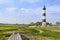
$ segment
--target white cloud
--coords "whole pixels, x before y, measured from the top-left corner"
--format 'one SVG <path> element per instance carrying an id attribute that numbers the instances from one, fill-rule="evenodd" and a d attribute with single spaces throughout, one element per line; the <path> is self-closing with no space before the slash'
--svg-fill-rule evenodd
<path id="1" fill-rule="evenodd" d="M 22 12 L 24 9 L 25 8 L 21 8 Z"/>
<path id="2" fill-rule="evenodd" d="M 41 9 L 39 8 L 34 9 L 30 8 L 22 8 L 19 10 L 19 14 L 20 13 L 24 15 L 39 15 L 41 11 Z"/>
<path id="3" fill-rule="evenodd" d="M 10 8 L 6 8 L 6 11 L 10 12 L 14 12 L 18 9 L 17 8 L 11 7 Z"/>
<path id="4" fill-rule="evenodd" d="M 47 21 L 50 22 L 54 22 L 52 23 L 59 21 L 60 20 L 59 16 L 60 18 L 60 6 L 58 4 L 57 6 L 55 5 L 51 6 L 48 6 L 47 9 Z"/>
<path id="5" fill-rule="evenodd" d="M 17 14 L 16 16 L 15 12 L 17 8 L 12 7 L 4 9 L 4 11 L 2 13 L 0 10 L 0 23 L 16 23 L 17 21 Z"/>
<path id="6" fill-rule="evenodd" d="M 22 8 L 20 9 L 19 10 L 18 15 L 17 19 L 18 17 L 18 23 L 28 23 L 33 22 L 36 21 L 34 22 L 40 21 L 41 17 L 41 13 L 42 15 L 41 10 L 40 8 L 33 9 L 31 8 Z M 20 20 L 20 21 L 19 22 L 19 20 Z M 30 21 L 29 22 L 29 20 L 30 20 Z"/>
<path id="7" fill-rule="evenodd" d="M 58 4 L 57 6 L 55 5 L 53 6 L 51 6 L 47 7 L 47 11 L 49 12 L 60 13 L 60 6 Z"/>
<path id="8" fill-rule="evenodd" d="M 31 8 L 21 8 L 20 10 L 19 8 L 15 8 L 15 7 L 9 7 L 9 8 L 6 8 L 6 15 L 2 15 L 1 13 L 0 15 L 2 15 L 0 18 L 1 19 L 1 21 L 4 21 L 4 22 L 9 22 L 9 23 L 11 22 L 11 23 L 14 22 L 14 23 L 30 23 L 30 22 L 37 22 L 37 21 L 40 21 L 42 17 L 42 9 L 43 7 L 39 7 L 34 9 Z M 59 21 L 60 20 L 59 17 L 60 17 L 60 14 L 59 13 L 60 13 L 60 6 L 48 6 L 46 7 L 47 8 L 47 20 L 48 20 L 48 22 L 52 22 L 53 21 L 53 22 Z M 17 13 L 14 12 L 17 11 Z M 1 18 L 1 17 L 3 17 Z M 2 19 L 2 18 L 4 18 Z M 58 18 L 58 19 L 57 19 Z M 30 20 L 30 21 L 29 21 Z"/>
<path id="9" fill-rule="evenodd" d="M 38 8 L 32 9 L 32 8 L 22 8 L 19 10 L 19 17 L 21 17 L 21 20 L 23 18 L 25 20 L 25 18 L 28 18 L 28 19 L 26 19 L 27 21 L 30 18 L 30 20 L 32 20 L 32 21 L 34 20 L 35 21 L 37 20 L 38 21 L 38 20 L 41 20 L 42 17 L 42 7 L 38 7 Z M 60 20 L 59 16 L 60 17 L 60 6 L 48 6 L 46 7 L 47 8 L 47 13 L 46 14 L 47 14 L 47 22 L 53 22 L 53 23 Z M 22 16 L 22 17 L 21 16 Z"/>

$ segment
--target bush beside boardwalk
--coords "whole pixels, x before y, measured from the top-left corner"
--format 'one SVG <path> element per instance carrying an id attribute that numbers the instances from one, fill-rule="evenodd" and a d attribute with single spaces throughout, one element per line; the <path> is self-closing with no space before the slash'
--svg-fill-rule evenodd
<path id="1" fill-rule="evenodd" d="M 16 31 L 21 32 L 35 32 L 35 34 L 25 34 L 21 37 L 25 38 L 25 40 L 36 40 L 34 39 L 38 40 L 42 40 L 40 39 L 45 40 L 60 40 L 60 27 L 44 27 L 46 28 L 36 27 L 38 26 L 31 28 L 33 27 L 27 27 L 29 26 L 23 27 L 19 25 L 0 25 L 0 40 L 8 40 L 9 36 L 14 32 Z M 44 32 L 40 33 L 40 30 Z M 57 31 L 56 32 L 56 30 L 57 30 Z M 24 40 L 24 39 L 23 38 L 23 40 Z"/>

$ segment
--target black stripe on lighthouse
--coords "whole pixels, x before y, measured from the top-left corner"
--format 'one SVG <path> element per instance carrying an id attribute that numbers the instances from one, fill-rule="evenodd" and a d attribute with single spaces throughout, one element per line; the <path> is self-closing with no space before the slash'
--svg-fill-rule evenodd
<path id="1" fill-rule="evenodd" d="M 43 16 L 46 16 L 46 13 L 43 13 Z"/>
<path id="2" fill-rule="evenodd" d="M 42 22 L 46 22 L 46 19 L 43 19 Z"/>

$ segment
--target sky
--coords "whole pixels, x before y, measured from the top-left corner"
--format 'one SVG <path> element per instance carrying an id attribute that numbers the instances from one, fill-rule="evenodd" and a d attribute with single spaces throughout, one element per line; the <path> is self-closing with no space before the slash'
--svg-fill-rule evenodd
<path id="1" fill-rule="evenodd" d="M 42 9 L 45 4 L 46 8 L 46 16 L 47 22 L 53 23 L 58 22 L 60 22 L 60 0 L 0 0 L 0 23 L 5 23 L 14 24 L 18 23 L 16 24 L 27 24 L 33 22 L 41 22 L 42 20 Z"/>

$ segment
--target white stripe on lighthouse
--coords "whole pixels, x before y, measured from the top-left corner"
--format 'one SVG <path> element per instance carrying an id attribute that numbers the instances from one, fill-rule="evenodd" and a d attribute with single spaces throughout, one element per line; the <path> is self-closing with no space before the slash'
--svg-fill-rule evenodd
<path id="1" fill-rule="evenodd" d="M 46 10 L 43 10 L 42 13 L 46 13 Z"/>
<path id="2" fill-rule="evenodd" d="M 46 19 L 46 16 L 43 16 L 42 19 Z"/>

